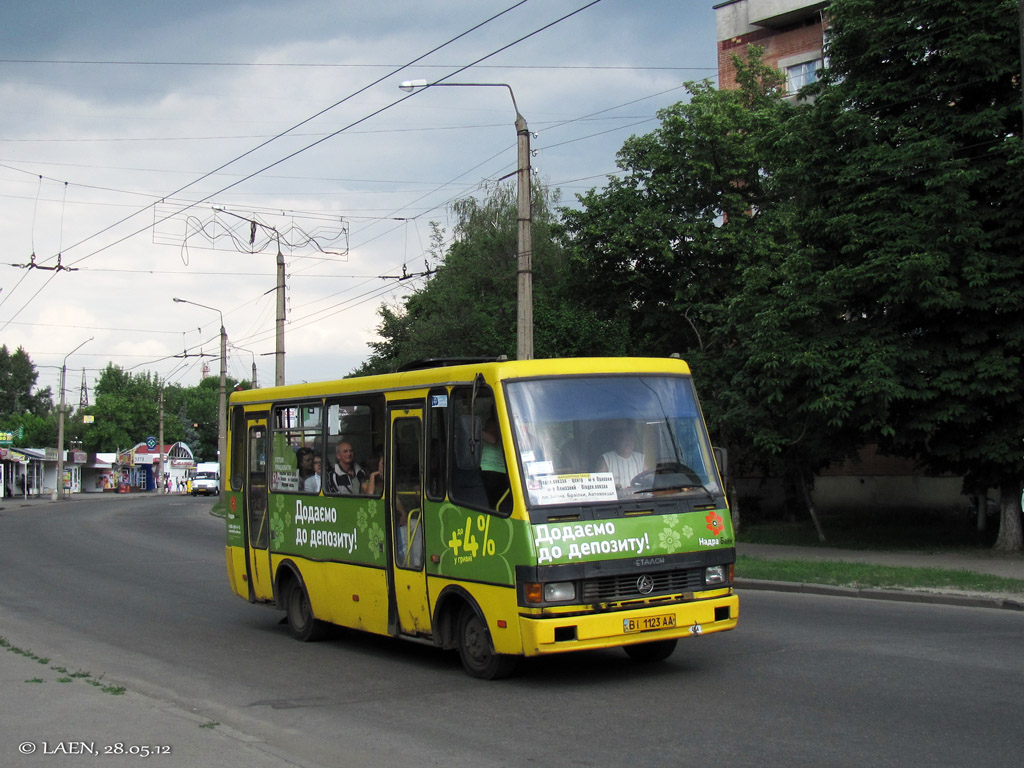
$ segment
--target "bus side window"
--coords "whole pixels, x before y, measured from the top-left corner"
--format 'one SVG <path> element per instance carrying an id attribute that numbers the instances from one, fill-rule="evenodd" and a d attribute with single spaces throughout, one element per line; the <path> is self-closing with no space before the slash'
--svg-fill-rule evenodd
<path id="1" fill-rule="evenodd" d="M 273 461 L 270 489 L 277 492 L 291 492 L 313 494 L 319 494 L 321 477 L 315 473 L 316 457 L 321 455 L 323 410 L 319 402 L 287 404 L 275 406 L 272 418 L 272 433 Z"/>
<path id="2" fill-rule="evenodd" d="M 436 501 L 443 500 L 447 491 L 448 439 L 448 395 L 446 389 L 436 389 L 431 391 L 428 400 L 428 426 L 427 463 L 427 498 Z"/>
<path id="3" fill-rule="evenodd" d="M 230 462 L 229 467 L 229 487 L 234 491 L 242 490 L 245 468 L 244 460 L 245 454 L 245 414 L 242 406 L 233 406 L 230 413 L 231 431 L 231 443 L 229 447 Z"/>
<path id="4" fill-rule="evenodd" d="M 452 392 L 452 421 L 453 439 L 450 454 L 453 460 L 449 493 L 453 502 L 477 508 L 506 511 L 511 509 L 509 488 L 503 441 L 497 421 L 493 396 L 489 388 L 485 386 L 477 389 L 475 398 L 470 388 L 459 388 Z"/>
<path id="5" fill-rule="evenodd" d="M 370 491 L 371 474 L 377 470 L 377 464 L 383 452 L 385 428 L 384 398 L 380 394 L 350 396 L 335 402 L 328 402 L 326 412 L 326 456 L 323 467 L 323 490 L 326 495 L 365 495 L 380 496 L 383 486 L 375 481 Z M 350 446 L 352 462 L 347 467 L 342 465 L 346 449 L 342 445 Z"/>

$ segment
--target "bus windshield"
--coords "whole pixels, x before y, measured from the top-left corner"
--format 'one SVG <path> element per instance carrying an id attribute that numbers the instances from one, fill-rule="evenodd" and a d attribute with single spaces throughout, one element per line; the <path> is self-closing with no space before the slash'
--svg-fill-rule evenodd
<path id="1" fill-rule="evenodd" d="M 717 471 L 690 377 L 659 375 L 607 375 L 603 376 L 519 380 L 506 383 L 506 391 L 528 503 L 531 507 L 616 501 L 688 494 L 695 490 L 713 496 L 721 493 Z"/>

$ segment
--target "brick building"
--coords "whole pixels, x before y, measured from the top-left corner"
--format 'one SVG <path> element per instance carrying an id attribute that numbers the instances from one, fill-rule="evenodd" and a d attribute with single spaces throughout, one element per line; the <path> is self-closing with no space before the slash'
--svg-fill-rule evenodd
<path id="1" fill-rule="evenodd" d="M 764 63 L 785 72 L 787 92 L 794 95 L 801 87 L 815 80 L 817 70 L 822 65 L 824 41 L 827 28 L 827 1 L 791 0 L 727 0 L 714 6 L 716 14 L 719 88 L 726 89 L 737 88 L 736 71 L 731 59 L 734 54 L 745 55 L 749 45 L 756 44 L 764 49 Z"/>

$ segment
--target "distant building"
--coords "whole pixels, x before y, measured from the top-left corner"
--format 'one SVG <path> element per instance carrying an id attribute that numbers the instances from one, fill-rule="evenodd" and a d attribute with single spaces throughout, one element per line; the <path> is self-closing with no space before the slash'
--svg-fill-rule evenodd
<path id="1" fill-rule="evenodd" d="M 121 470 L 121 481 L 132 490 L 157 490 L 163 479 L 169 476 L 171 491 L 176 490 L 180 481 L 182 485 L 191 474 L 196 463 L 192 450 L 187 444 L 180 442 L 169 445 L 149 447 L 146 442 L 141 442 L 128 451 L 123 451 L 119 459 Z M 165 467 L 161 469 L 161 457 L 165 458 Z"/>
<path id="2" fill-rule="evenodd" d="M 713 6 L 716 13 L 719 89 L 737 89 L 736 71 L 731 58 L 735 54 L 745 57 L 749 45 L 756 44 L 764 49 L 763 62 L 785 73 L 787 93 L 793 96 L 803 86 L 816 80 L 818 69 L 822 67 L 824 43 L 827 32 L 827 1 L 789 0 L 726 0 Z"/>

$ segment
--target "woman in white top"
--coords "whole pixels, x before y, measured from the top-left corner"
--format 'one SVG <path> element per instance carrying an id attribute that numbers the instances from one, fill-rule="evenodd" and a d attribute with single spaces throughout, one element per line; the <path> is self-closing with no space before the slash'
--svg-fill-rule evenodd
<path id="1" fill-rule="evenodd" d="M 617 489 L 629 488 L 631 480 L 644 470 L 644 457 L 642 453 L 634 451 L 635 443 L 635 435 L 633 429 L 625 428 L 617 435 L 617 442 L 615 450 L 607 452 L 602 455 L 602 464 L 597 470 L 601 472 L 611 472 Z"/>

